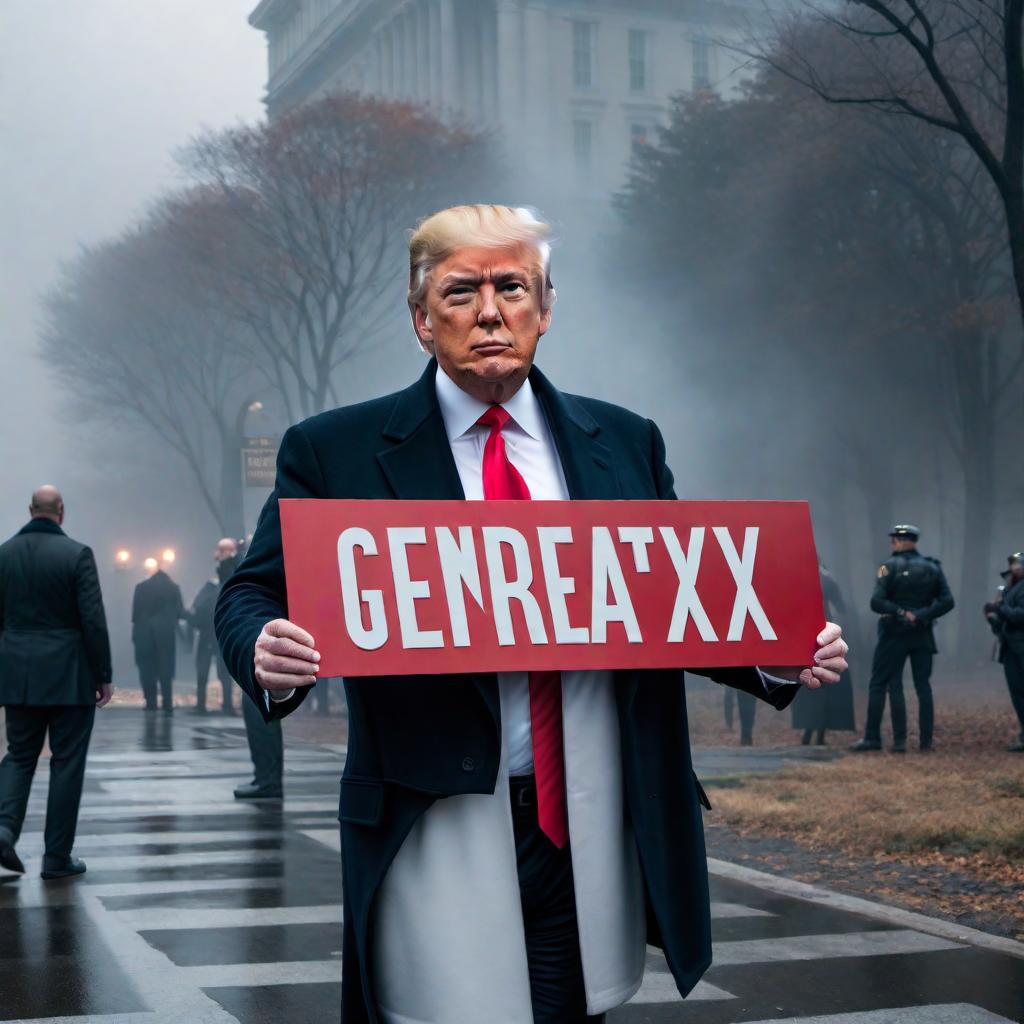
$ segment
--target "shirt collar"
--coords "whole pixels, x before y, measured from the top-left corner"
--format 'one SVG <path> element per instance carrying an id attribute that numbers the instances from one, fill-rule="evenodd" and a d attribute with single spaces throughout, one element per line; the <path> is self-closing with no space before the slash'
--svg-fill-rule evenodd
<path id="1" fill-rule="evenodd" d="M 437 395 L 448 439 L 452 441 L 462 436 L 474 426 L 489 406 L 465 392 L 438 366 L 435 381 Z M 516 424 L 531 437 L 538 440 L 543 438 L 543 414 L 528 377 L 514 396 L 501 405 Z"/>

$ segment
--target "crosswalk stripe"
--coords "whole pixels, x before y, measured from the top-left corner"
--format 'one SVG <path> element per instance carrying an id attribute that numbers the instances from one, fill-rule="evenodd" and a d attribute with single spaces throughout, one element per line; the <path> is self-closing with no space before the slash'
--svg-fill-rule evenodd
<path id="1" fill-rule="evenodd" d="M 124 897 L 145 896 L 278 888 L 282 883 L 281 878 L 170 879 L 135 882 L 92 883 L 87 872 L 82 885 L 55 886 L 42 883 L 37 879 L 25 879 L 18 886 L 11 903 L 0 902 L 2 907 L 33 908 L 73 904 L 79 902 L 81 892 L 97 897 Z"/>
<path id="2" fill-rule="evenodd" d="M 342 968 L 340 956 L 336 960 L 280 962 L 275 963 L 211 965 L 179 967 L 176 972 L 185 982 L 198 988 L 275 986 L 320 983 L 340 983 Z"/>
<path id="3" fill-rule="evenodd" d="M 683 1002 L 671 974 L 661 971 L 653 971 L 648 969 L 645 974 L 642 986 L 629 1002 L 633 1004 L 659 1004 Z M 700 981 L 686 998 L 685 1002 L 719 1001 L 735 999 L 734 995 L 705 981 Z"/>
<path id="4" fill-rule="evenodd" d="M 105 833 L 77 832 L 75 852 L 87 856 L 89 850 L 99 847 L 117 846 L 172 845 L 194 846 L 280 839 L 284 838 L 281 830 L 193 831 L 176 831 L 171 828 L 151 831 Z M 30 849 L 34 846 L 41 846 L 44 840 L 44 832 L 23 832 L 18 844 Z"/>
<path id="5" fill-rule="evenodd" d="M 767 911 L 733 903 L 711 901 L 711 918 L 720 920 L 724 919 L 773 917 L 777 915 Z"/>
<path id="6" fill-rule="evenodd" d="M 975 1005 L 959 1003 L 887 1009 L 819 1016 L 764 1020 L 750 1024 L 1014 1024 L 1014 1022 Z"/>
<path id="7" fill-rule="evenodd" d="M 113 911 L 113 915 L 122 923 L 138 931 L 256 927 L 317 924 L 341 924 L 343 912 L 341 903 L 301 907 L 249 908 L 228 909 L 160 908 Z"/>
<path id="8" fill-rule="evenodd" d="M 258 812 L 266 804 L 259 801 L 236 800 L 206 803 L 185 800 L 173 803 L 149 803 L 142 801 L 131 804 L 88 803 L 80 809 L 79 820 L 115 821 L 120 820 L 143 820 L 147 817 L 173 815 L 178 816 L 223 815 L 251 815 Z M 337 799 L 285 798 L 284 805 L 285 812 L 307 813 L 333 811 L 336 815 L 338 804 Z M 45 815 L 45 803 L 29 813 L 41 816 Z"/>
<path id="9" fill-rule="evenodd" d="M 89 869 L 95 871 L 147 868 L 195 867 L 200 869 L 206 866 L 239 863 L 276 863 L 285 859 L 281 850 L 256 850 L 241 848 L 236 850 L 196 852 L 169 854 L 133 854 L 90 857 L 87 862 Z"/>
<path id="10" fill-rule="evenodd" d="M 161 1017 L 152 1011 L 134 1013 L 128 1013 L 89 1015 L 68 1017 L 68 1016 L 44 1018 L 23 1019 L 11 1021 L 4 1021 L 4 1024 L 163 1024 Z"/>
<path id="11" fill-rule="evenodd" d="M 713 964 L 717 967 L 764 963 L 917 953 L 966 948 L 961 945 L 934 936 L 908 930 L 886 930 L 745 940 L 716 943 L 713 948 Z"/>

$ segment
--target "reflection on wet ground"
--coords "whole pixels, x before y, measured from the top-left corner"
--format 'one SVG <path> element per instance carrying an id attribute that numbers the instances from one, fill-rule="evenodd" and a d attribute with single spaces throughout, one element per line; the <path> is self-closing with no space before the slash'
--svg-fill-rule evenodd
<path id="1" fill-rule="evenodd" d="M 344 751 L 289 743 L 284 802 L 235 802 L 231 789 L 251 775 L 244 732 L 238 719 L 113 708 L 97 718 L 76 850 L 90 864 L 87 875 L 75 881 L 43 884 L 38 877 L 45 806 L 45 765 L 41 766 L 19 850 L 29 869 L 25 878 L 0 883 L 0 1020 L 94 1024 L 282 1024 L 336 1021 L 340 996 L 341 898 L 337 838 L 337 783 Z M 737 1021 L 811 1021 L 815 1024 L 993 1024 L 1024 1019 L 1024 948 L 980 948 L 960 936 L 773 891 L 770 881 L 720 873 L 712 878 L 715 964 L 683 1007 L 661 955 L 651 949 L 644 986 L 631 1004 L 609 1014 L 609 1024 L 660 1022 L 727 1024 Z"/>

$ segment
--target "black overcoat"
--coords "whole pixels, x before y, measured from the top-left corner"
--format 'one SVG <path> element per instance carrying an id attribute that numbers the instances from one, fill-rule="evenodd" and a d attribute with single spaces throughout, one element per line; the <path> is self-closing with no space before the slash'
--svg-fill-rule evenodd
<path id="1" fill-rule="evenodd" d="M 57 523 L 40 517 L 29 522 L 18 534 L 0 546 L 0 705 L 52 706 L 57 705 L 84 706 L 95 704 L 99 685 L 112 682 L 110 643 L 95 559 L 90 548 L 68 537 Z"/>
<path id="2" fill-rule="evenodd" d="M 164 571 L 160 570 L 136 586 L 133 597 L 132 618 L 132 636 L 136 662 L 141 672 L 151 674 L 160 679 L 173 679 L 176 666 L 176 642 L 178 621 L 186 616 L 180 589 Z"/>
<path id="3" fill-rule="evenodd" d="M 342 1023 L 376 1022 L 369 951 L 373 903 L 384 875 L 413 825 L 436 799 L 459 794 L 494 792 L 499 763 L 501 727 L 497 681 L 494 674 L 354 679 L 345 682 L 349 714 L 348 754 L 341 784 L 339 808 L 344 894 Z M 288 615 L 277 499 L 281 498 L 462 499 L 464 495 L 443 424 L 434 384 L 436 364 L 433 360 L 419 381 L 400 393 L 314 417 L 289 429 L 281 443 L 275 489 L 263 510 L 246 558 L 221 593 L 216 614 L 217 635 L 229 670 L 267 718 L 285 716 L 302 702 L 308 690 L 269 708 L 254 677 L 253 646 L 265 622 Z M 690 991 L 711 962 L 709 895 L 700 803 L 702 794 L 692 770 L 682 670 L 615 672 L 626 800 L 640 854 L 648 913 L 648 942 L 661 947 L 682 994 Z M 535 367 L 529 378 L 551 428 L 572 499 L 666 499 L 676 497 L 661 435 L 653 422 L 608 403 L 559 393 Z M 703 673 L 785 708 L 798 687 L 781 685 L 768 693 L 755 669 L 730 669 Z"/>

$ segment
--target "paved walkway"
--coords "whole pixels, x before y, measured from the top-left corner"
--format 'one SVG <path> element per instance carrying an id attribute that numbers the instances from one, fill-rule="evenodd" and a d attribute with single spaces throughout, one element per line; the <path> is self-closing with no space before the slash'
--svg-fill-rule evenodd
<path id="1" fill-rule="evenodd" d="M 98 715 L 77 846 L 90 868 L 82 880 L 44 884 L 38 879 L 46 770 L 41 767 L 20 849 L 30 874 L 0 883 L 0 1020 L 34 1024 L 325 1024 L 336 1020 L 340 988 L 341 904 L 336 825 L 337 785 L 344 749 L 291 744 L 287 754 L 286 803 L 247 804 L 232 800 L 231 786 L 248 778 L 248 759 L 240 724 L 234 718 L 150 715 L 118 708 Z M 720 1024 L 771 1020 L 807 1024 L 991 1024 L 1024 1020 L 1024 946 L 775 878 L 722 862 L 712 862 L 716 964 L 686 1004 L 679 1001 L 662 956 L 651 950 L 644 987 L 631 1004 L 609 1015 L 609 1024 L 673 1023 Z"/>

